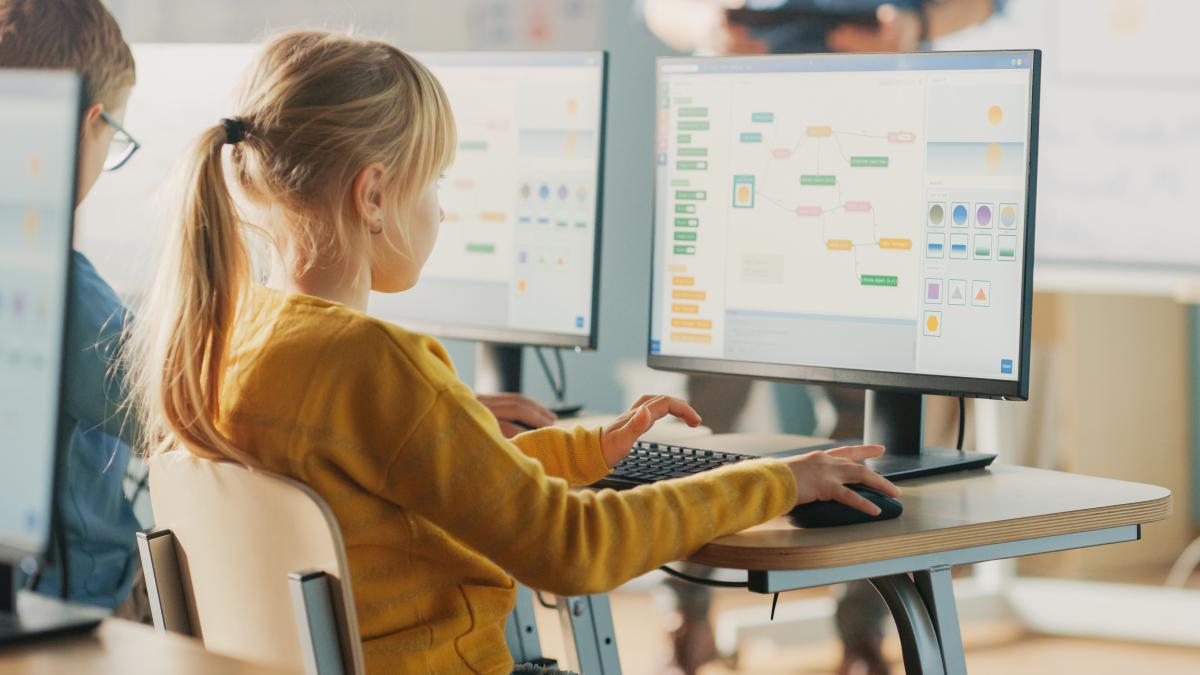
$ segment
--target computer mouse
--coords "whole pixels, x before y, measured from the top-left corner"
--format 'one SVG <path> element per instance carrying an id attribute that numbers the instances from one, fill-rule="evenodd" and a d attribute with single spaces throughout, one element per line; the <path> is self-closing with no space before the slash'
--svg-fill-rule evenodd
<path id="1" fill-rule="evenodd" d="M 876 516 L 872 516 L 836 501 L 819 501 L 795 507 L 787 514 L 790 522 L 797 527 L 806 528 L 832 527 L 894 519 L 901 515 L 903 507 L 900 501 L 868 487 L 855 483 L 847 486 L 879 507 L 882 512 Z"/>

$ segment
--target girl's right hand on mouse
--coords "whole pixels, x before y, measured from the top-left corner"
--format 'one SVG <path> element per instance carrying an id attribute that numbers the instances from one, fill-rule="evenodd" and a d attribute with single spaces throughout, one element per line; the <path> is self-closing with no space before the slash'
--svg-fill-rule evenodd
<path id="1" fill-rule="evenodd" d="M 840 447 L 826 451 L 815 451 L 781 460 L 792 470 L 797 486 L 797 505 L 818 501 L 837 501 L 872 516 L 880 514 L 881 509 L 846 486 L 850 484 L 860 484 L 892 497 L 898 497 L 902 491 L 895 485 L 859 462 L 882 455 L 885 447 L 878 445 Z"/>

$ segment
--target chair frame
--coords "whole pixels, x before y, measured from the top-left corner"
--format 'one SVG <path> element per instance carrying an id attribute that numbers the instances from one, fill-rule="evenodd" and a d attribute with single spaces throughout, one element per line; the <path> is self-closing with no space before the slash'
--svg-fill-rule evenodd
<path id="1" fill-rule="evenodd" d="M 300 570 L 288 574 L 288 580 L 306 673 L 310 675 L 346 675 L 345 662 L 354 663 L 353 650 L 361 650 L 361 645 L 343 645 L 330 575 L 320 570 Z M 187 598 L 187 581 L 179 562 L 176 538 L 169 529 L 161 528 L 136 533 L 155 628 L 159 633 L 174 632 L 198 638 L 202 637 Z M 568 667 L 584 675 L 620 675 L 621 671 L 610 604 L 606 594 L 573 597 L 555 596 L 567 653 L 565 659 Z M 506 622 L 506 640 L 515 663 L 555 663 L 543 657 L 534 610 L 532 590 L 518 584 L 516 606 Z"/>

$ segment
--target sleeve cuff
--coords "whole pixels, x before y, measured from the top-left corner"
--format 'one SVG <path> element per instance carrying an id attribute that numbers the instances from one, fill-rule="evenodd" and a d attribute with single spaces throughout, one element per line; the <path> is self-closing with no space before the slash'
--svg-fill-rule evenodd
<path id="1" fill-rule="evenodd" d="M 606 462 L 603 455 L 601 443 L 601 427 L 588 428 L 576 427 L 572 432 L 574 444 L 573 450 L 578 456 L 578 466 L 581 473 L 582 484 L 592 484 L 610 473 L 611 469 Z"/>

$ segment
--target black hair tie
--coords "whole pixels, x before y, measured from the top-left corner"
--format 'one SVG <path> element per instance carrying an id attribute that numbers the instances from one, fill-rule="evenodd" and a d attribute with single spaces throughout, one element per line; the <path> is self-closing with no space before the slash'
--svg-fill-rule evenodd
<path id="1" fill-rule="evenodd" d="M 246 135 L 246 126 L 244 122 L 237 118 L 222 118 L 221 123 L 226 135 L 226 143 L 231 144 L 236 144 L 245 139 Z"/>

